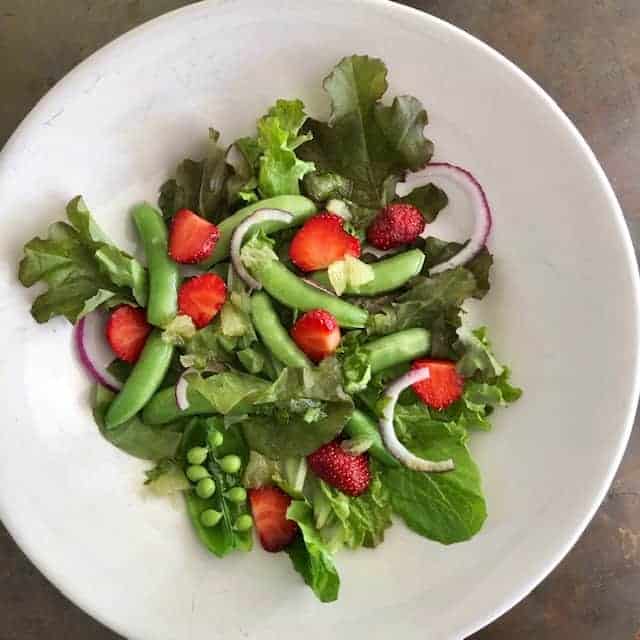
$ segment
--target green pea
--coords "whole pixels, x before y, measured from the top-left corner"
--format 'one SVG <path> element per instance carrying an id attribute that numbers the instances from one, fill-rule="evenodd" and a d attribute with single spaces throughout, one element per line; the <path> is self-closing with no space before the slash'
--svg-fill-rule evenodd
<path id="1" fill-rule="evenodd" d="M 241 464 L 241 460 L 239 456 L 235 455 L 227 455 L 219 461 L 220 468 L 225 472 L 231 474 L 235 474 L 240 470 Z"/>
<path id="2" fill-rule="evenodd" d="M 223 434 L 216 430 L 213 431 L 208 434 L 208 442 L 211 448 L 215 448 L 220 447 L 223 443 L 224 439 Z"/>
<path id="3" fill-rule="evenodd" d="M 281 323 L 268 295 L 263 292 L 255 292 L 251 298 L 251 317 L 257 332 L 266 346 L 275 357 L 286 366 L 297 367 L 312 367 L 311 363 L 306 356 L 297 346 Z"/>
<path id="4" fill-rule="evenodd" d="M 204 478 L 208 478 L 210 475 L 206 468 L 200 465 L 192 465 L 187 468 L 186 473 L 187 478 L 191 481 L 195 483 L 199 481 Z"/>
<path id="5" fill-rule="evenodd" d="M 211 478 L 206 477 L 201 479 L 197 482 L 196 489 L 195 489 L 197 494 L 200 498 L 207 499 L 211 497 L 216 491 L 216 486 L 215 481 Z"/>
<path id="6" fill-rule="evenodd" d="M 225 497 L 232 502 L 237 503 L 242 503 L 246 501 L 247 495 L 246 490 L 242 487 L 234 487 L 225 492 Z"/>
<path id="7" fill-rule="evenodd" d="M 370 265 L 374 274 L 373 279 L 366 283 L 357 287 L 348 286 L 344 292 L 349 295 L 372 296 L 379 295 L 399 288 L 405 284 L 412 278 L 419 274 L 425 261 L 425 254 L 418 249 L 413 249 L 376 262 Z M 313 274 L 312 279 L 322 286 L 330 290 L 332 289 L 328 276 L 327 271 L 319 271 Z"/>
<path id="8" fill-rule="evenodd" d="M 105 426 L 107 430 L 113 429 L 129 420 L 147 404 L 161 384 L 170 365 L 174 347 L 162 340 L 160 331 L 156 329 L 148 336 L 143 350 L 139 358 L 124 385 L 109 407 L 105 416 Z"/>
<path id="9" fill-rule="evenodd" d="M 214 527 L 218 524 L 222 517 L 222 513 L 219 512 L 213 509 L 207 509 L 200 514 L 200 520 L 201 524 L 205 527 Z"/>
<path id="10" fill-rule="evenodd" d="M 149 279 L 149 290 L 147 310 L 147 318 L 150 323 L 162 328 L 166 326 L 177 314 L 177 294 L 180 278 L 178 267 L 170 258 L 168 254 L 168 234 L 166 226 L 160 213 L 148 204 L 144 203 L 133 210 L 133 218 L 144 247 L 148 265 Z"/>
<path id="11" fill-rule="evenodd" d="M 192 465 L 200 465 L 206 461 L 208 454 L 208 449 L 204 447 L 192 447 L 187 453 L 187 461 Z"/>
<path id="12" fill-rule="evenodd" d="M 405 362 L 409 362 L 414 359 L 425 355 L 429 352 L 431 345 L 430 331 L 419 328 L 400 331 L 366 343 L 362 347 L 369 353 L 372 375 L 390 367 Z"/>
<path id="13" fill-rule="evenodd" d="M 368 312 L 338 297 L 306 283 L 283 265 L 279 260 L 267 260 L 252 270 L 253 274 L 261 283 L 265 291 L 284 305 L 300 311 L 307 311 L 320 308 L 325 310 L 332 314 L 340 326 L 348 328 L 361 328 L 365 326 L 368 318 Z"/>
<path id="14" fill-rule="evenodd" d="M 292 222 L 288 224 L 280 221 L 267 221 L 256 226 L 267 234 L 286 228 L 300 225 L 310 217 L 316 213 L 317 209 L 312 201 L 302 196 L 296 195 L 286 195 L 262 200 L 251 204 L 239 210 L 219 223 L 218 228 L 220 236 L 210 257 L 200 264 L 206 268 L 229 257 L 231 237 L 237 226 L 246 218 L 257 210 L 266 208 L 277 209 L 290 213 L 293 217 Z"/>
<path id="15" fill-rule="evenodd" d="M 253 520 L 251 516 L 247 514 L 243 514 L 236 519 L 234 525 L 235 530 L 242 532 L 247 531 L 251 529 L 253 525 Z"/>

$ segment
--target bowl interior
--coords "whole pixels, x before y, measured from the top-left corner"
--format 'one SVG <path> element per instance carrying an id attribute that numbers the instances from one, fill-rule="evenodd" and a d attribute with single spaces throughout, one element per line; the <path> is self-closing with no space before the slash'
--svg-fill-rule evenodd
<path id="1" fill-rule="evenodd" d="M 388 3 L 294 0 L 199 3 L 146 25 L 115 42 L 81 65 L 40 103 L 0 155 L 0 190 L 2 194 L 0 382 L 4 399 L 4 425 L 0 432 L 0 514 L 18 542 L 56 585 L 92 614 L 130 638 L 293 638 L 302 632 L 309 640 L 353 638 L 365 627 L 369 638 L 456 638 L 477 629 L 525 595 L 566 552 L 600 502 L 626 444 L 637 393 L 637 278 L 632 250 L 615 196 L 588 148 L 553 102 L 517 69 L 478 41 L 434 18 Z M 158 187 L 182 157 L 200 155 L 209 125 L 220 129 L 226 143 L 252 130 L 255 120 L 277 97 L 302 97 L 312 115 L 327 113 L 320 81 L 340 58 L 355 52 L 382 57 L 390 71 L 390 96 L 409 92 L 422 99 L 429 112 L 428 136 L 435 142 L 436 158 L 470 168 L 486 189 L 496 218 L 490 246 L 496 257 L 491 295 L 471 309 L 470 320 L 488 324 L 498 355 L 512 366 L 515 382 L 526 390 L 522 400 L 496 417 L 493 433 L 474 435 L 470 445 L 483 473 L 490 515 L 482 532 L 470 542 L 446 548 L 415 536 L 398 523 L 378 550 L 339 554 L 337 562 L 343 580 L 340 601 L 320 606 L 292 570 L 288 557 L 256 552 L 220 560 L 208 556 L 195 539 L 181 505 L 146 497 L 140 488 L 145 465 L 108 446 L 94 428 L 88 405 L 89 383 L 72 354 L 71 329 L 63 320 L 36 327 L 27 312 L 33 293 L 20 288 L 14 275 L 22 244 L 64 214 L 64 203 L 82 192 L 100 223 L 118 241 L 133 249 L 133 234 L 127 216 L 130 205 L 144 198 L 155 202 Z M 449 237 L 464 235 L 467 214 L 464 199 L 452 192 L 452 205 L 435 231 Z"/>

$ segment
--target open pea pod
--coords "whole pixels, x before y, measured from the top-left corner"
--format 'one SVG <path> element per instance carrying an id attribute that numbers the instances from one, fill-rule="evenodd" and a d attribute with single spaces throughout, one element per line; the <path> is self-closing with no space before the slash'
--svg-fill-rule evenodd
<path id="1" fill-rule="evenodd" d="M 210 418 L 194 418 L 185 429 L 179 452 L 179 459 L 187 467 L 186 454 L 192 447 L 208 447 L 210 435 L 216 430 L 223 432 L 224 439 L 221 445 L 215 448 L 215 459 L 231 454 L 238 455 L 242 461 L 242 467 L 238 473 L 233 474 L 225 473 L 217 462 L 209 460 L 206 466 L 216 485 L 216 491 L 210 498 L 202 499 L 193 489 L 185 493 L 188 515 L 199 539 L 208 550 L 218 557 L 222 557 L 235 550 L 249 551 L 252 547 L 253 541 L 252 531 L 239 531 L 234 528 L 234 523 L 238 517 L 249 513 L 246 501 L 239 503 L 228 500 L 224 494 L 233 487 L 238 485 L 248 458 L 248 451 L 240 430 L 234 426 L 224 431 L 222 419 L 218 417 Z M 203 512 L 211 509 L 221 513 L 222 517 L 215 527 L 207 527 L 202 524 L 201 517 Z"/>

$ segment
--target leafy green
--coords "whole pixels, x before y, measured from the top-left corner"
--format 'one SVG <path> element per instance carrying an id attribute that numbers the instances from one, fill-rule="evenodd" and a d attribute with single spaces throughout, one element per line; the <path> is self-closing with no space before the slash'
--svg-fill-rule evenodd
<path id="1" fill-rule="evenodd" d="M 110 391 L 100 385 L 96 385 L 95 390 L 93 416 L 102 436 L 112 444 L 128 454 L 141 459 L 157 461 L 166 458 L 172 458 L 175 454 L 181 439 L 184 423 L 180 421 L 173 423 L 157 426 L 148 425 L 136 416 L 114 429 L 106 429 L 104 423 L 104 417 L 109 406 L 115 395 Z"/>
<path id="2" fill-rule="evenodd" d="M 429 235 L 424 242 L 423 249 L 426 255 L 425 262 L 423 268 L 423 273 L 427 274 L 432 267 L 448 260 L 460 251 L 466 245 L 461 243 L 443 241 Z M 472 295 L 478 299 L 482 299 L 489 290 L 490 286 L 489 278 L 491 269 L 493 262 L 493 258 L 486 247 L 483 247 L 479 253 L 471 260 L 465 264 L 464 268 L 472 273 L 476 281 L 476 288 Z"/>
<path id="3" fill-rule="evenodd" d="M 433 222 L 440 211 L 446 207 L 448 203 L 448 198 L 446 194 L 443 190 L 431 183 L 414 189 L 405 196 L 398 199 L 402 203 L 410 204 L 418 208 L 421 212 L 427 223 Z"/>
<path id="4" fill-rule="evenodd" d="M 497 360 L 491 349 L 491 344 L 487 338 L 485 326 L 472 330 L 464 325 L 457 330 L 458 340 L 454 347 L 462 356 L 457 364 L 458 370 L 462 376 L 469 378 L 476 375 L 483 379 L 493 379 L 499 377 L 503 374 L 504 368 Z"/>
<path id="5" fill-rule="evenodd" d="M 458 317 L 459 309 L 464 300 L 474 293 L 476 286 L 476 280 L 471 272 L 461 266 L 430 277 L 419 276 L 413 280 L 413 285 L 407 291 L 399 295 L 394 302 L 385 305 L 381 311 L 370 316 L 367 328 L 369 335 L 382 335 L 410 328 L 419 327 L 434 328 L 433 324 L 440 320 L 443 330 L 449 325 L 453 325 L 455 331 L 459 322 Z"/>
<path id="6" fill-rule="evenodd" d="M 344 546 L 353 549 L 363 546 L 368 547 L 377 547 L 384 539 L 384 531 L 391 526 L 391 502 L 389 492 L 382 482 L 381 476 L 375 466 L 369 488 L 364 494 L 356 497 L 349 497 L 321 480 L 310 481 L 305 488 L 305 492 L 313 507 L 314 522 L 321 535 L 322 540 L 333 552 Z"/>
<path id="7" fill-rule="evenodd" d="M 169 179 L 161 186 L 158 203 L 165 219 L 170 220 L 176 212 L 184 208 L 189 209 L 210 220 L 218 221 L 224 217 L 227 212 L 226 193 L 226 181 L 231 172 L 231 168 L 226 161 L 226 152 L 219 144 L 220 133 L 210 127 L 207 153 L 206 157 L 200 161 L 186 159 L 180 163 L 176 169 L 175 178 Z"/>
<path id="8" fill-rule="evenodd" d="M 249 551 L 252 547 L 252 531 L 237 531 L 234 526 L 235 519 L 247 512 L 247 503 L 235 503 L 226 499 L 225 495 L 226 491 L 237 484 L 237 475 L 225 473 L 220 467 L 217 460 L 229 454 L 239 455 L 245 466 L 247 460 L 248 452 L 240 431 L 235 425 L 225 429 L 223 444 L 215 449 L 215 459 L 208 458 L 207 468 L 216 485 L 216 491 L 210 498 L 204 499 L 198 496 L 193 490 L 185 494 L 188 514 L 198 537 L 207 549 L 218 557 L 222 557 L 235 550 Z M 191 421 L 184 434 L 180 447 L 180 462 L 187 467 L 186 452 L 194 446 L 206 447 L 208 442 L 208 437 L 213 430 L 219 431 L 223 428 L 222 419 L 214 417 L 207 419 L 195 419 Z M 208 509 L 214 509 L 222 514 L 222 520 L 214 527 L 204 527 L 200 520 L 201 513 Z"/>
<path id="9" fill-rule="evenodd" d="M 184 345 L 186 341 L 194 337 L 196 333 L 196 328 L 190 316 L 180 314 L 175 317 L 165 328 L 162 334 L 162 340 L 171 344 L 182 346 Z"/>
<path id="10" fill-rule="evenodd" d="M 294 567 L 302 576 L 306 584 L 310 587 L 321 602 L 331 602 L 337 600 L 340 584 L 340 580 L 331 554 L 323 543 L 320 536 L 313 523 L 313 514 L 310 506 L 305 501 L 293 501 L 289 507 L 287 514 L 288 518 L 298 523 L 301 534 L 286 550 L 290 557 Z"/>
<path id="11" fill-rule="evenodd" d="M 205 398 L 215 407 L 217 412 L 224 415 L 234 411 L 246 412 L 252 404 L 257 401 L 270 387 L 270 382 L 255 376 L 235 371 L 225 371 L 206 378 L 194 374 L 189 380 L 189 387 L 200 393 Z"/>
<path id="12" fill-rule="evenodd" d="M 395 186 L 408 170 L 416 170 L 428 163 L 433 151 L 433 144 L 423 136 L 423 130 L 427 122 L 427 114 L 420 102 L 412 96 L 396 97 L 390 106 L 383 105 L 381 100 L 387 89 L 387 70 L 382 60 L 356 55 L 342 59 L 322 84 L 330 97 L 332 110 L 329 122 L 309 120 L 303 129 L 314 137 L 300 147 L 299 154 L 303 159 L 315 163 L 316 171 L 305 177 L 304 190 L 313 197 L 322 194 L 326 198 L 338 198 L 362 207 L 360 211 L 355 210 L 353 223 L 360 228 L 371 219 L 371 212 L 386 204 L 395 197 Z"/>
<path id="13" fill-rule="evenodd" d="M 385 468 L 383 472 L 383 481 L 390 493 L 394 512 L 401 516 L 409 527 L 422 536 L 445 544 L 449 544 L 469 539 L 480 529 L 486 517 L 486 506 L 481 486 L 479 471 L 466 446 L 466 431 L 453 423 L 446 423 L 430 419 L 428 411 L 424 411 L 420 405 L 416 404 L 407 407 L 400 405 L 396 408 L 395 424 L 398 435 L 407 447 L 418 456 L 433 460 L 454 459 L 455 470 L 442 473 L 425 473 L 413 471 L 405 467 Z"/>
<path id="14" fill-rule="evenodd" d="M 65 316 L 72 323 L 100 306 L 127 303 L 145 305 L 147 295 L 147 271 L 132 257 L 113 246 L 92 218 L 82 197 L 78 196 L 67 204 L 67 215 L 70 223 L 58 222 L 50 225 L 47 239 L 34 238 L 25 245 L 23 258 L 19 267 L 19 279 L 24 286 L 29 287 L 41 280 L 49 287 L 46 292 L 39 295 L 32 305 L 31 312 L 36 321 L 42 323 L 57 315 Z"/>
<path id="15" fill-rule="evenodd" d="M 173 459 L 168 458 L 159 461 L 157 465 L 151 469 L 145 471 L 146 479 L 145 484 L 151 492 L 159 496 L 167 496 L 190 489 L 191 486 L 182 469 Z"/>
<path id="16" fill-rule="evenodd" d="M 255 488 L 275 483 L 285 492 L 295 498 L 301 498 L 307 474 L 307 465 L 306 458 L 297 456 L 289 457 L 278 460 L 272 460 L 255 451 L 251 451 L 243 477 L 243 485 L 248 488 Z"/>

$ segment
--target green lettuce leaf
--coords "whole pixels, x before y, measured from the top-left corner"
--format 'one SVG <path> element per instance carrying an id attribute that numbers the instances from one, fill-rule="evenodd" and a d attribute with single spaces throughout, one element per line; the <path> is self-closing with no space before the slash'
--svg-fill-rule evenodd
<path id="1" fill-rule="evenodd" d="M 306 584 L 310 587 L 321 602 L 332 602 L 338 599 L 340 580 L 332 556 L 322 541 L 320 536 L 313 523 L 313 515 L 311 507 L 305 501 L 293 501 L 287 512 L 287 517 L 298 523 L 301 534 L 286 550 L 292 561 L 294 567 L 302 576 Z"/>
<path id="2" fill-rule="evenodd" d="M 448 198 L 446 194 L 443 190 L 431 183 L 414 189 L 405 196 L 398 199 L 399 202 L 410 204 L 420 209 L 427 223 L 433 222 L 436 218 L 439 212 L 447 206 L 448 202 Z"/>
<path id="3" fill-rule="evenodd" d="M 405 467 L 383 469 L 383 482 L 389 491 L 394 512 L 401 516 L 410 528 L 424 537 L 446 544 L 451 544 L 469 539 L 479 531 L 487 515 L 479 471 L 466 446 L 466 431 L 454 423 L 448 423 L 432 420 L 421 405 L 397 406 L 395 422 L 398 435 L 407 447 L 418 456 L 433 460 L 454 459 L 455 470 L 442 473 L 423 473 L 410 470 Z"/>
<path id="4" fill-rule="evenodd" d="M 231 167 L 226 161 L 226 152 L 219 144 L 220 133 L 210 127 L 208 144 L 206 157 L 200 161 L 186 159 L 177 166 L 174 178 L 168 180 L 161 186 L 158 204 L 166 220 L 171 219 L 176 212 L 184 208 L 189 209 L 210 220 L 219 221 L 228 213 L 226 182 L 231 174 Z"/>
<path id="5" fill-rule="evenodd" d="M 145 305 L 147 295 L 147 274 L 145 269 L 132 257 L 113 246 L 92 218 L 82 198 L 78 196 L 67 204 L 67 215 L 70 223 L 58 222 L 50 226 L 47 239 L 34 238 L 24 246 L 24 256 L 19 265 L 19 279 L 24 286 L 29 287 L 40 281 L 47 285 L 47 291 L 38 296 L 32 306 L 31 313 L 36 321 L 42 323 L 55 316 L 63 315 L 73 324 L 81 317 L 103 305 L 111 306 L 123 303 Z"/>
<path id="6" fill-rule="evenodd" d="M 306 458 L 297 456 L 284 458 L 280 460 L 272 460 L 255 451 L 250 451 L 249 459 L 243 477 L 243 485 L 247 488 L 256 488 L 275 483 L 286 493 L 295 498 L 302 498 L 305 481 L 307 477 L 307 465 Z"/>
<path id="7" fill-rule="evenodd" d="M 184 428 L 184 420 L 158 426 L 147 425 L 137 416 L 133 418 L 114 429 L 106 430 L 104 422 L 104 416 L 115 395 L 110 391 L 100 385 L 96 385 L 93 403 L 93 411 L 94 419 L 103 437 L 116 447 L 137 458 L 156 461 L 174 457 L 179 446 Z"/>
<path id="8" fill-rule="evenodd" d="M 466 326 L 462 326 L 457 330 L 458 340 L 454 346 L 457 351 L 462 354 L 457 364 L 458 370 L 462 376 L 469 378 L 476 376 L 483 380 L 490 380 L 501 377 L 505 369 L 497 360 L 492 351 L 485 327 L 472 330 Z"/>
<path id="9" fill-rule="evenodd" d="M 315 163 L 316 171 L 304 177 L 304 190 L 313 197 L 320 195 L 344 200 L 364 208 L 359 211 L 355 210 L 353 222 L 356 227 L 362 227 L 371 219 L 371 213 L 395 198 L 395 186 L 407 171 L 421 168 L 428 162 L 433 152 L 433 144 L 423 136 L 423 130 L 428 121 L 426 111 L 416 98 L 409 96 L 396 97 L 390 106 L 383 105 L 381 100 L 387 89 L 387 70 L 382 60 L 355 55 L 342 59 L 323 83 L 331 101 L 331 116 L 328 123 L 312 120 L 306 122 L 304 130 L 312 134 L 314 138 L 301 146 L 298 153 L 302 159 Z"/>

